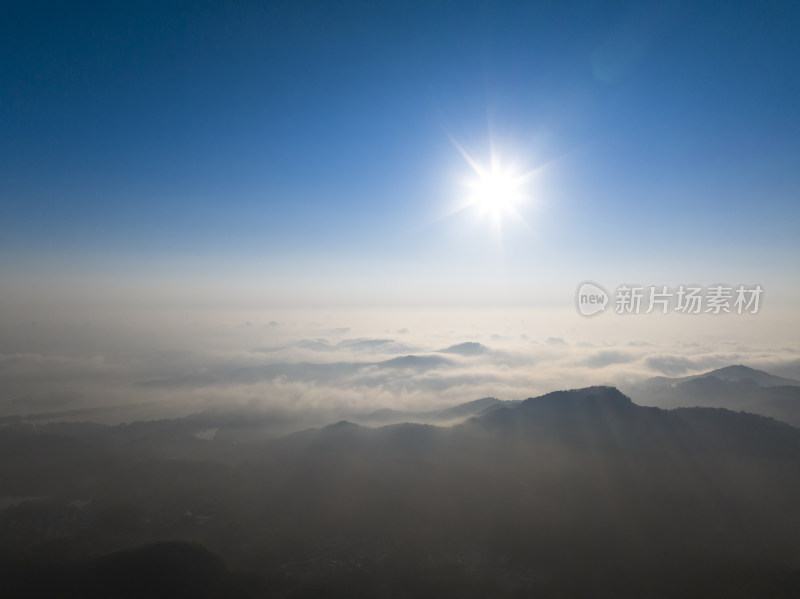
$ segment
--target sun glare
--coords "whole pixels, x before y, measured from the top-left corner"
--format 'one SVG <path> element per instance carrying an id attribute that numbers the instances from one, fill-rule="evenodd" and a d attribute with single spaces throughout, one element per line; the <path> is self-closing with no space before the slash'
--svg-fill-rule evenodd
<path id="1" fill-rule="evenodd" d="M 504 163 L 497 152 L 492 147 L 488 166 L 480 163 L 474 158 L 459 144 L 453 139 L 454 144 L 473 171 L 472 176 L 462 183 L 468 191 L 455 211 L 473 210 L 478 218 L 489 219 L 496 232 L 501 233 L 503 219 L 509 217 L 524 224 L 524 220 L 518 211 L 519 207 L 529 199 L 527 184 L 533 172 L 521 172 L 511 163 Z"/>
<path id="2" fill-rule="evenodd" d="M 493 168 L 487 172 L 479 174 L 478 179 L 473 182 L 471 186 L 473 193 L 471 203 L 477 206 L 482 211 L 487 212 L 494 217 L 498 218 L 505 214 L 516 214 L 515 205 L 524 200 L 521 188 L 522 181 L 511 171 Z"/>

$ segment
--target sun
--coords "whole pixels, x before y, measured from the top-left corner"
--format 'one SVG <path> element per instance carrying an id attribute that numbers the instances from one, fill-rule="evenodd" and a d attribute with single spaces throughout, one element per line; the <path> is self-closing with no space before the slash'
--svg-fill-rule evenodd
<path id="1" fill-rule="evenodd" d="M 530 199 L 527 188 L 532 171 L 525 172 L 517 167 L 514 161 L 505 162 L 494 146 L 490 148 L 489 164 L 482 164 L 453 139 L 452 141 L 472 170 L 472 174 L 461 182 L 466 191 L 455 211 L 460 212 L 464 210 L 473 211 L 480 220 L 489 220 L 494 230 L 500 235 L 503 221 L 509 218 L 521 223 L 526 224 L 519 211 L 520 207 Z"/>
<path id="2" fill-rule="evenodd" d="M 523 189 L 524 180 L 508 168 L 503 168 L 499 165 L 493 165 L 489 170 L 482 170 L 477 173 L 478 177 L 469 183 L 472 193 L 468 201 L 482 212 L 486 213 L 494 219 L 498 219 L 505 215 L 517 215 L 516 206 L 525 200 Z"/>

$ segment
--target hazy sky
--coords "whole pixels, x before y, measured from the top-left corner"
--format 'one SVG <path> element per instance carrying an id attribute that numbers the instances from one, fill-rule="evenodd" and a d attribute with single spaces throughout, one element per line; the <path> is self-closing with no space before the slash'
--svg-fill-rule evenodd
<path id="1" fill-rule="evenodd" d="M 714 332 L 732 342 L 787 349 L 800 333 L 794 308 L 800 284 L 800 6 L 790 2 L 132 2 L 11 2 L 5 4 L 0 32 L 0 314 L 4 355 L 111 357 L 107 338 L 124 345 L 114 326 L 152 332 L 151 342 L 136 351 L 194 344 L 194 333 L 163 340 L 163 327 L 258 325 L 261 336 L 231 343 L 245 351 L 271 342 L 269 323 L 296 323 L 290 343 L 310 337 L 326 309 L 357 310 L 319 323 L 320 328 L 354 327 L 350 338 L 377 338 L 409 327 L 395 312 L 390 326 L 360 322 L 359 309 L 516 309 L 518 332 L 508 337 L 508 316 L 466 318 L 450 327 L 448 343 L 495 336 L 544 344 L 553 335 L 573 343 L 614 336 L 613 343 Z M 575 288 L 588 279 L 612 289 L 625 282 L 658 285 L 762 284 L 764 308 L 757 316 L 640 319 L 604 314 L 600 325 L 575 313 Z M 488 178 L 476 172 L 510 174 L 519 201 L 468 205 Z M 317 316 L 285 317 L 285 310 L 318 309 Z M 80 336 L 80 326 L 99 326 L 103 334 Z M 433 351 L 435 341 L 417 339 L 416 350 Z M 331 344 L 349 337 L 319 334 Z M 468 327 L 482 321 L 480 336 Z"/>

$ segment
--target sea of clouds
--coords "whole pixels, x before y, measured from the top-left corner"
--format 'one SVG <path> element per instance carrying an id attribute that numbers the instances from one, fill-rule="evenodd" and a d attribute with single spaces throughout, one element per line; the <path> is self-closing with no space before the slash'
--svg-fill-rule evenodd
<path id="1" fill-rule="evenodd" d="M 94 420 L 107 423 L 180 416 L 212 408 L 242 408 L 293 414 L 315 414 L 322 422 L 380 409 L 433 410 L 488 396 L 504 399 L 522 399 L 559 389 L 605 384 L 622 388 L 653 376 L 686 376 L 733 364 L 742 364 L 792 378 L 800 378 L 800 352 L 796 345 L 776 342 L 753 316 L 747 323 L 738 316 L 685 318 L 619 317 L 609 314 L 590 321 L 571 312 L 541 313 L 526 309 L 480 310 L 384 310 L 320 311 L 276 310 L 257 313 L 182 312 L 106 314 L 4 324 L 0 344 L 0 416 L 25 415 L 40 419 Z"/>

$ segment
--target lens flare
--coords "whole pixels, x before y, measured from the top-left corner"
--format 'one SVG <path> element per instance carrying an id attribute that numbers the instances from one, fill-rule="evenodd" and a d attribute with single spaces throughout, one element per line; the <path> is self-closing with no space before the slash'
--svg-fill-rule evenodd
<path id="1" fill-rule="evenodd" d="M 473 171 L 471 176 L 463 182 L 467 192 L 454 212 L 473 210 L 479 219 L 488 219 L 497 234 L 501 236 L 503 222 L 507 217 L 526 225 L 526 223 L 517 209 L 529 200 L 527 185 L 534 171 L 524 172 L 517 168 L 513 162 L 505 163 L 492 145 L 488 165 L 482 164 L 464 149 L 454 138 L 453 143 Z"/>

